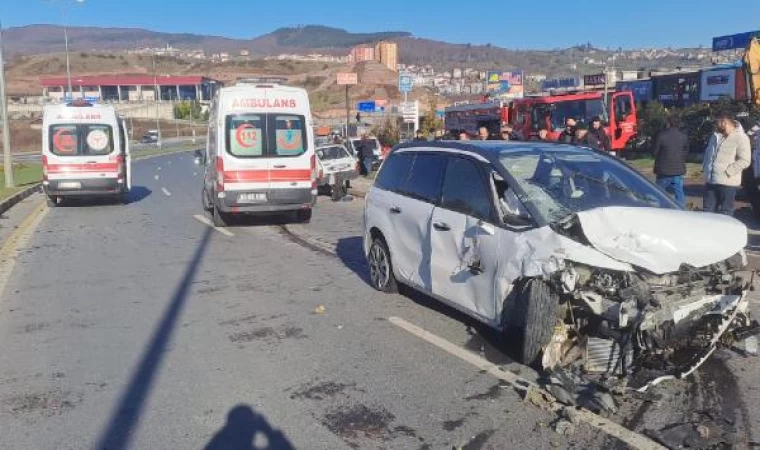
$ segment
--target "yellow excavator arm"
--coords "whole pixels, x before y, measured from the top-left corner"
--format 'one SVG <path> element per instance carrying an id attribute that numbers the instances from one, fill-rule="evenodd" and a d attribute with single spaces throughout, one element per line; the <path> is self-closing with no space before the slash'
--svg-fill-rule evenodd
<path id="1" fill-rule="evenodd" d="M 760 39 L 756 38 L 753 38 L 746 50 L 744 57 L 744 65 L 748 76 L 750 92 L 751 102 L 756 105 L 760 106 Z"/>

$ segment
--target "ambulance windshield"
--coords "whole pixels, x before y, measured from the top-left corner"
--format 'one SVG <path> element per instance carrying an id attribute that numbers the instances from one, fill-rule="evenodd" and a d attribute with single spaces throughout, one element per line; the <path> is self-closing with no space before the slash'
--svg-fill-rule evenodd
<path id="1" fill-rule="evenodd" d="M 248 113 L 228 116 L 227 121 L 226 146 L 229 153 L 234 156 L 244 158 L 269 157 L 294 157 L 302 155 L 306 151 L 307 138 L 304 115 L 267 114 Z"/>

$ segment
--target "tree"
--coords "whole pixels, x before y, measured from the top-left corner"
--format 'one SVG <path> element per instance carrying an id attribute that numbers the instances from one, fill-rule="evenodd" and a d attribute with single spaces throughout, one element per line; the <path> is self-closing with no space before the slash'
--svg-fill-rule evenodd
<path id="1" fill-rule="evenodd" d="M 428 105 L 428 111 L 422 119 L 420 127 L 423 132 L 433 132 L 443 129 L 443 121 L 438 118 L 436 113 L 438 105 L 437 100 L 435 96 L 431 96 Z"/>

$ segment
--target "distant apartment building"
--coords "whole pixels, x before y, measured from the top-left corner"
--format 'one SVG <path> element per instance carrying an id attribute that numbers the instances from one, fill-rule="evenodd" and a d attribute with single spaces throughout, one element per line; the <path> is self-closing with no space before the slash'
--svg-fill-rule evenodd
<path id="1" fill-rule="evenodd" d="M 353 48 L 351 52 L 352 61 L 357 62 L 375 61 L 375 48 L 371 46 L 365 45 L 361 45 Z"/>
<path id="2" fill-rule="evenodd" d="M 398 47 L 397 43 L 388 41 L 382 41 L 375 45 L 374 51 L 376 60 L 392 71 L 397 72 L 398 70 Z"/>
<path id="3" fill-rule="evenodd" d="M 250 54 L 249 50 L 245 49 L 241 49 L 239 53 L 239 56 L 243 57 L 247 57 L 251 55 Z"/>

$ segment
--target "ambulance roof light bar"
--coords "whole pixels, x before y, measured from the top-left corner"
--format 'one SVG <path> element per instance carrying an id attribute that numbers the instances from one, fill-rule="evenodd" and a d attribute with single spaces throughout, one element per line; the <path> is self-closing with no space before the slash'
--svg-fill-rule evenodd
<path id="1" fill-rule="evenodd" d="M 66 103 L 66 106 L 71 107 L 93 107 L 94 105 L 93 103 L 83 99 L 75 99 Z"/>

